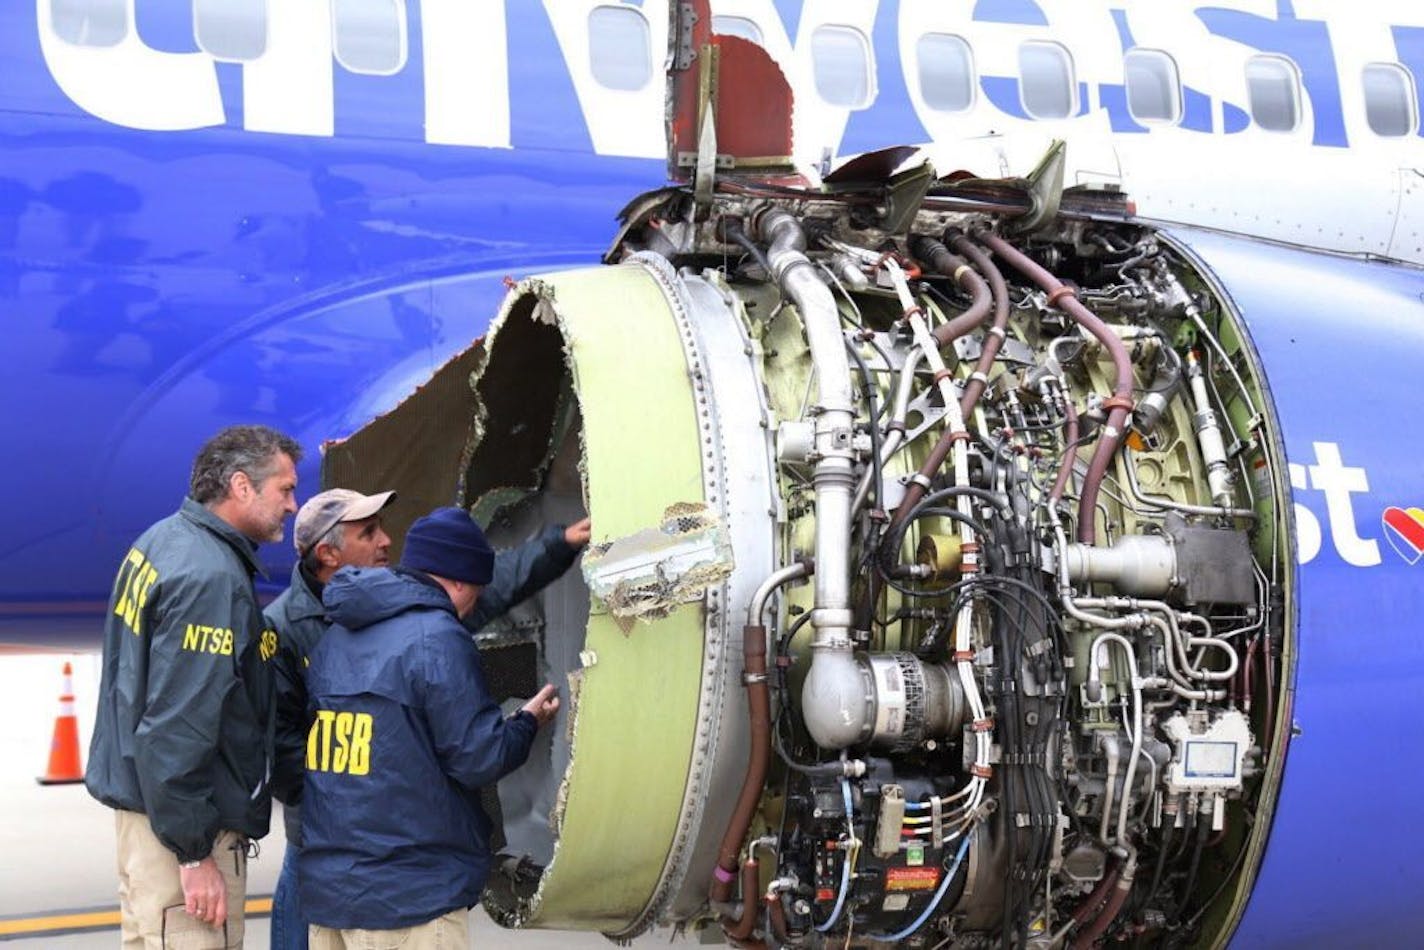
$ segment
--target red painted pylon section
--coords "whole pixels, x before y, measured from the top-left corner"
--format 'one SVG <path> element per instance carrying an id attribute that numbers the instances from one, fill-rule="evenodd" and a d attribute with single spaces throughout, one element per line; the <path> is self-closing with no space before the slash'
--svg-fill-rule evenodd
<path id="1" fill-rule="evenodd" d="M 42 785 L 74 784 L 82 782 L 84 777 L 80 757 L 79 740 L 72 681 L 72 664 L 66 661 L 63 668 L 63 685 L 60 700 L 60 710 L 55 723 L 47 771 L 45 775 L 36 779 Z"/>

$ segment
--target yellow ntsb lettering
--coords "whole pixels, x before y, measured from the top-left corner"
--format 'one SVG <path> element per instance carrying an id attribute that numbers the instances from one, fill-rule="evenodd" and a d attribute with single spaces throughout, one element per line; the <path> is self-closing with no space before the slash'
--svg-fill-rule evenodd
<path id="1" fill-rule="evenodd" d="M 373 735 L 373 718 L 370 714 L 328 710 L 318 710 L 308 736 L 306 766 L 307 770 L 367 776 L 370 768 L 370 748 Z"/>
<path id="2" fill-rule="evenodd" d="M 142 635 L 142 610 L 147 600 L 151 588 L 158 578 L 158 573 L 141 551 L 131 548 L 121 565 L 115 583 L 116 597 L 114 611 L 135 636 Z"/>
<path id="3" fill-rule="evenodd" d="M 233 654 L 234 635 L 232 629 L 191 623 L 186 625 L 182 648 L 191 652 L 227 655 Z"/>
<path id="4" fill-rule="evenodd" d="M 259 642 L 259 653 L 260 657 L 263 662 L 269 661 L 277 652 L 278 648 L 278 635 L 275 630 L 269 628 L 262 632 Z"/>

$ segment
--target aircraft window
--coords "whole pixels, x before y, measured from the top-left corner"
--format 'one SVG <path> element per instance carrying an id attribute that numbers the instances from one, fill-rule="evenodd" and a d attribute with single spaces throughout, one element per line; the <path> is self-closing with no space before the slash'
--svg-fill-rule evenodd
<path id="1" fill-rule="evenodd" d="M 748 18 L 724 15 L 714 15 L 712 19 L 712 28 L 714 33 L 740 37 L 748 40 L 760 46 L 764 46 L 763 35 L 757 24 Z"/>
<path id="2" fill-rule="evenodd" d="M 1031 41 L 1020 44 L 1019 57 L 1022 103 L 1026 112 L 1034 119 L 1057 119 L 1069 117 L 1074 113 L 1076 95 L 1072 55 L 1058 43 Z"/>
<path id="3" fill-rule="evenodd" d="M 334 52 L 337 61 L 350 72 L 366 75 L 392 75 L 404 67 L 407 56 L 407 29 L 404 0 L 333 0 Z"/>
<path id="4" fill-rule="evenodd" d="M 1409 72 L 1397 64 L 1377 63 L 1366 65 L 1363 70 L 1363 86 L 1368 124 L 1375 133 L 1382 136 L 1396 137 L 1412 135 L 1418 124 L 1417 101 L 1413 81 Z"/>
<path id="5" fill-rule="evenodd" d="M 921 94 L 929 108 L 944 112 L 958 112 L 967 110 L 972 106 L 974 93 L 974 67 L 971 48 L 963 38 L 952 34 L 929 33 L 918 38 L 916 49 Z"/>
<path id="6" fill-rule="evenodd" d="M 598 6 L 589 11 L 588 32 L 590 48 L 590 67 L 595 80 L 606 88 L 632 91 L 644 88 L 652 77 L 650 28 L 639 9 L 621 6 Z"/>
<path id="7" fill-rule="evenodd" d="M 1267 131 L 1288 132 L 1296 129 L 1300 116 L 1299 75 L 1293 63 L 1284 57 L 1269 55 L 1253 56 L 1246 64 L 1246 74 L 1250 112 L 1256 124 Z"/>
<path id="8" fill-rule="evenodd" d="M 266 28 L 267 23 L 266 0 L 193 0 L 193 20 L 195 37 L 199 47 L 217 60 L 240 62 L 255 60 L 264 53 L 267 41 Z"/>
<path id="9" fill-rule="evenodd" d="M 1130 116 L 1139 121 L 1175 124 L 1182 116 L 1182 96 L 1177 65 L 1171 56 L 1163 51 L 1151 49 L 1132 49 L 1124 55 L 1124 79 Z"/>
<path id="10" fill-rule="evenodd" d="M 821 25 L 811 35 L 813 71 L 816 89 L 821 98 L 829 104 L 850 109 L 859 109 L 868 106 L 871 100 L 871 56 L 869 42 L 862 32 L 852 27 L 839 25 Z"/>
<path id="11" fill-rule="evenodd" d="M 61 40 L 76 45 L 94 47 L 114 46 L 122 41 L 128 30 L 128 9 L 126 0 L 51 0 L 51 25 L 54 32 Z"/>

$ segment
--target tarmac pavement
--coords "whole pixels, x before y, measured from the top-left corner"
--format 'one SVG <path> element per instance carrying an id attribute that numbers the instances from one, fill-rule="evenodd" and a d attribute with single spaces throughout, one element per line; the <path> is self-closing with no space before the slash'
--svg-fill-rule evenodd
<path id="1" fill-rule="evenodd" d="M 95 919 L 82 915 L 117 911 L 114 817 L 112 811 L 91 799 L 83 785 L 40 786 L 35 777 L 45 772 L 58 705 L 63 662 L 72 661 L 82 755 L 87 756 L 99 680 L 99 654 L 55 654 L 0 652 L 0 940 L 7 948 L 113 948 L 119 941 L 117 926 L 83 932 L 55 933 L 59 929 Z M 472 947 L 541 950 L 592 950 L 612 946 L 601 934 L 503 930 L 477 908 L 471 915 Z M 250 863 L 249 898 L 270 898 L 280 869 L 285 846 L 280 813 L 274 810 L 271 834 L 260 842 L 260 855 Z M 249 918 L 245 946 L 265 950 L 269 945 L 267 916 Z M 666 933 L 646 937 L 638 943 L 666 943 Z M 24 936 L 35 927 L 45 927 L 45 936 Z"/>

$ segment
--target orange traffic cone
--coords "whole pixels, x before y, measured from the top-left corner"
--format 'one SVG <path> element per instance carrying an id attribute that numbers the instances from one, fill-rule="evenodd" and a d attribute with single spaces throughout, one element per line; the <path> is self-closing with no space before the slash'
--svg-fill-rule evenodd
<path id="1" fill-rule="evenodd" d="M 63 686 L 60 698 L 60 710 L 55 723 L 47 773 L 36 780 L 43 785 L 73 784 L 82 782 L 84 777 L 80 759 L 78 728 L 75 712 L 72 678 L 72 665 L 67 661 L 63 667 Z"/>

